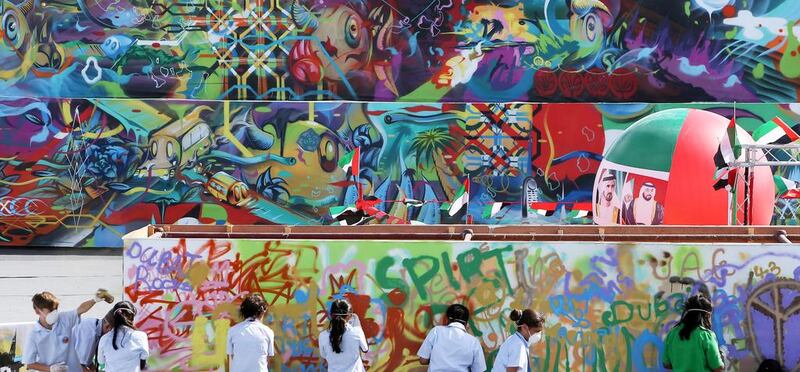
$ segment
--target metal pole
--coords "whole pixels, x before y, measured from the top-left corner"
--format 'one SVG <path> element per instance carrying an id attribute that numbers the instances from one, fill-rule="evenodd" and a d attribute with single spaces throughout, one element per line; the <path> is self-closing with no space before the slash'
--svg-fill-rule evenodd
<path id="1" fill-rule="evenodd" d="M 744 193 L 744 225 L 749 225 L 750 223 L 750 188 L 749 188 L 751 168 L 750 166 L 745 166 L 744 184 L 745 188 Z M 749 164 L 750 158 L 750 150 L 749 148 L 745 150 L 745 162 Z"/>

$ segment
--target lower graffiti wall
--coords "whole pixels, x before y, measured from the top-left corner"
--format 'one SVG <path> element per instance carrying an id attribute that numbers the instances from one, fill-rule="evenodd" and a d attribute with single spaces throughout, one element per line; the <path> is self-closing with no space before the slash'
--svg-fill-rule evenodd
<path id="1" fill-rule="evenodd" d="M 316 345 L 319 332 L 326 326 L 325 309 L 333 298 L 347 297 L 362 320 L 371 347 L 367 357 L 376 371 L 423 370 L 414 357 L 428 329 L 440 321 L 447 304 L 465 302 L 474 314 L 468 328 L 480 339 L 488 359 L 492 360 L 500 344 L 510 335 L 508 316 L 510 307 L 531 307 L 547 314 L 546 335 L 533 349 L 536 371 L 662 370 L 659 362 L 665 334 L 678 321 L 686 296 L 704 291 L 714 302 L 713 327 L 730 370 L 752 370 L 764 358 L 777 359 L 792 371 L 800 370 L 800 345 L 789 341 L 800 327 L 800 252 L 790 245 L 700 245 L 579 243 L 382 242 L 134 239 L 125 241 L 125 296 L 139 306 L 137 326 L 148 333 L 153 354 L 151 363 L 155 368 L 219 369 L 225 358 L 225 335 L 236 315 L 236 302 L 247 293 L 261 292 L 271 305 L 268 324 L 275 332 L 278 353 L 273 366 L 282 370 L 311 371 L 323 369 Z"/>
<path id="2" fill-rule="evenodd" d="M 10 323 L 0 324 L 0 372 L 14 372 L 26 370 L 21 362 L 23 350 L 28 334 L 33 328 L 34 322 L 28 322 L 26 323 Z"/>

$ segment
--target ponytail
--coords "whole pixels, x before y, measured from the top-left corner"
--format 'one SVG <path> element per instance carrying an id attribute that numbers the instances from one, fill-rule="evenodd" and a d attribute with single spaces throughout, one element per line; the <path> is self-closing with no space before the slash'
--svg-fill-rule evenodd
<path id="1" fill-rule="evenodd" d="M 125 301 L 118 304 L 112 310 L 110 323 L 113 328 L 112 345 L 114 350 L 118 350 L 117 335 L 119 329 L 123 327 L 127 327 L 135 330 L 134 322 L 134 318 L 136 314 L 136 310 L 130 302 Z M 106 318 L 109 318 L 107 314 Z"/>
<path id="2" fill-rule="evenodd" d="M 336 300 L 331 304 L 330 311 L 330 321 L 329 338 L 332 348 L 335 353 L 342 353 L 342 342 L 344 334 L 346 330 L 346 318 L 351 312 L 351 308 L 349 303 L 343 300 Z"/>

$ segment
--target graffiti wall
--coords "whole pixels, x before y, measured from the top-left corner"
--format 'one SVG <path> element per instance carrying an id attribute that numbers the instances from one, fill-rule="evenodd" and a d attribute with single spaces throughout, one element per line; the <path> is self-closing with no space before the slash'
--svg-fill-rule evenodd
<path id="1" fill-rule="evenodd" d="M 316 337 L 327 324 L 326 307 L 335 298 L 348 298 L 361 320 L 371 348 L 366 358 L 377 371 L 424 370 L 414 356 L 429 329 L 440 322 L 448 304 L 461 301 L 473 311 L 469 331 L 479 337 L 490 362 L 502 342 L 511 335 L 508 318 L 510 307 L 531 307 L 546 313 L 545 338 L 533 348 L 534 370 L 629 371 L 663 370 L 659 363 L 664 337 L 680 316 L 685 298 L 701 292 L 714 301 L 713 328 L 729 370 L 753 371 L 763 358 L 779 359 L 789 370 L 800 371 L 800 346 L 789 342 L 800 321 L 800 256 L 791 245 L 698 245 L 583 243 L 363 242 L 129 239 L 124 250 L 125 296 L 141 308 L 135 325 L 149 334 L 153 355 L 150 362 L 155 368 L 218 369 L 225 357 L 225 335 L 236 316 L 238 299 L 249 293 L 262 293 L 271 305 L 267 323 L 275 331 L 277 351 L 272 367 L 297 371 L 321 370 Z"/>
<path id="2" fill-rule="evenodd" d="M 473 101 L 797 102 L 800 84 L 799 3 L 788 0 L 697 0 L 675 1 L 643 0 L 531 0 L 527 1 L 443 0 L 409 1 L 387 0 L 306 0 L 82 1 L 4 0 L 0 65 L 0 88 L 6 96 L 74 98 L 97 97 L 288 100 Z"/>
<path id="3" fill-rule="evenodd" d="M 0 372 L 12 372 L 25 371 L 24 365 L 21 363 L 24 345 L 30 331 L 33 329 L 34 323 L 10 323 L 0 324 Z"/>
<path id="4" fill-rule="evenodd" d="M 24 99 L 0 101 L 0 240 L 1 244 L 120 247 L 123 234 L 151 223 L 254 224 L 472 223 L 493 224 L 592 224 L 592 212 L 605 219 L 606 177 L 614 173 L 617 199 L 639 197 L 644 183 L 652 183 L 661 218 L 644 222 L 679 224 L 726 224 L 727 192 L 714 189 L 713 156 L 734 106 L 719 104 L 437 104 L 288 102 L 263 104 L 250 102 L 79 99 L 75 100 Z M 739 125 L 750 132 L 776 115 L 791 123 L 800 122 L 800 105 L 740 104 L 735 107 Z M 764 201 L 765 224 L 798 224 L 794 200 Z M 698 214 L 685 196 L 722 200 L 721 219 L 684 219 Z M 693 107 L 720 114 L 715 124 L 702 116 L 695 127 L 685 124 L 697 112 Z M 647 117 L 667 134 L 652 137 L 653 129 L 627 130 Z M 452 207 L 465 183 L 469 183 L 467 205 L 456 212 Z M 796 168 L 775 168 L 774 173 L 797 179 Z M 359 150 L 358 170 L 349 166 L 355 149 Z M 691 171 L 703 163 L 705 173 Z M 670 129 L 672 124 L 696 130 Z M 765 184 L 772 185 L 770 172 Z"/>

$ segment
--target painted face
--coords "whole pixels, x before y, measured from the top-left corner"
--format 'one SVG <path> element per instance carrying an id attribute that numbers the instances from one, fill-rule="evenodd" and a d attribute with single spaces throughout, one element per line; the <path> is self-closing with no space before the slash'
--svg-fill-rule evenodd
<path id="1" fill-rule="evenodd" d="M 290 53 L 289 62 L 293 76 L 299 81 L 305 84 L 316 84 L 323 78 L 332 81 L 341 81 L 348 72 L 360 69 L 364 66 L 368 58 L 370 36 L 364 20 L 356 11 L 347 6 L 340 6 L 333 8 L 325 8 L 317 18 L 326 20 L 318 25 L 311 34 L 316 40 L 302 40 L 294 44 Z"/>
<path id="2" fill-rule="evenodd" d="M 607 201 L 611 201 L 613 198 L 613 193 L 615 192 L 616 188 L 616 181 L 614 180 L 604 181 L 603 194 L 603 198 Z"/>
<path id="3" fill-rule="evenodd" d="M 508 8 L 502 7 L 495 5 L 484 5 L 476 6 L 469 16 L 471 23 L 471 30 L 467 35 L 467 39 L 508 41 L 527 42 L 536 42 L 539 38 L 540 33 L 537 27 L 533 24 L 532 20 L 527 19 L 524 14 L 524 6 L 521 1 L 516 7 Z"/>
<path id="4" fill-rule="evenodd" d="M 644 186 L 643 187 L 642 196 L 645 200 L 650 201 L 653 197 L 655 193 L 655 188 Z"/>
<path id="5" fill-rule="evenodd" d="M 0 79 L 13 79 L 23 75 L 33 65 L 34 61 L 30 53 L 31 49 L 30 40 L 31 35 L 25 15 L 19 7 L 8 1 L 2 1 L 2 8 L 0 8 Z M 20 3 L 20 7 L 26 5 Z"/>

